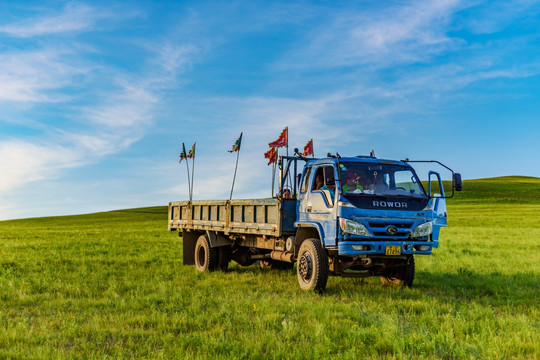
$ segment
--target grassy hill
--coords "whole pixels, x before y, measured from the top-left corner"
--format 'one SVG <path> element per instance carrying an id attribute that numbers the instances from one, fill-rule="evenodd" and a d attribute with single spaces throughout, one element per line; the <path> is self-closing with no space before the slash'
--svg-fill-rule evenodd
<path id="1" fill-rule="evenodd" d="M 520 176 L 506 176 L 493 178 L 470 180 L 464 182 L 464 191 L 460 193 L 456 193 L 456 202 L 481 202 L 485 201 L 498 203 L 502 202 L 520 204 L 540 204 L 540 178 Z"/>
<path id="2" fill-rule="evenodd" d="M 193 266 L 182 266 L 181 238 L 167 231 L 166 207 L 124 210 L 85 215 L 5 221 L 0 222 L 0 358 L 26 359 L 121 358 L 223 358 L 246 359 L 289 358 L 300 359 L 325 358 L 355 359 L 362 358 L 540 358 L 540 244 L 540 178 L 506 177 L 465 181 L 464 191 L 448 201 L 449 227 L 442 230 L 441 245 L 432 256 L 417 256 L 417 275 L 413 289 L 382 287 L 376 278 L 362 280 L 329 278 L 327 293 L 321 295 L 299 291 L 294 271 L 264 271 L 255 266 L 245 267 L 233 265 L 228 273 L 197 273 Z"/>
<path id="3" fill-rule="evenodd" d="M 495 202 L 499 203 L 528 204 L 540 204 L 540 178 L 520 176 L 507 176 L 500 177 L 470 180 L 465 180 L 463 186 L 463 192 L 456 192 L 453 198 L 448 203 L 479 203 L 484 202 L 491 203 Z M 446 196 L 452 193 L 451 182 L 447 181 L 443 181 Z M 440 193 L 438 186 L 434 181 L 432 184 L 433 192 Z M 423 182 L 424 186 L 427 192 L 427 182 Z"/>

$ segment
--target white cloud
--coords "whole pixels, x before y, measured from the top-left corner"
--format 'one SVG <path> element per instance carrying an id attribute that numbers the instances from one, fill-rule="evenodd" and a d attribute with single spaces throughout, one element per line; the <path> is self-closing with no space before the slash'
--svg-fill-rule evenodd
<path id="1" fill-rule="evenodd" d="M 377 18 L 369 20 L 364 17 L 365 22 L 354 24 L 351 33 L 351 40 L 359 44 L 362 51 L 376 52 L 383 51 L 387 51 L 396 44 L 411 41 L 420 45 L 432 45 L 447 42 L 448 38 L 443 32 L 439 32 L 439 26 L 432 26 L 435 21 L 440 21 L 447 22 L 448 12 L 454 9 L 458 1 L 441 1 L 413 5 L 397 9 Z"/>
<path id="2" fill-rule="evenodd" d="M 93 124 L 113 128 L 140 126 L 150 123 L 153 117 L 151 111 L 153 107 L 159 100 L 155 93 L 145 89 L 142 85 L 127 82 L 123 79 L 120 90 L 111 92 L 105 95 L 106 101 L 101 105 L 95 106 L 84 110 L 85 115 Z"/>
<path id="3" fill-rule="evenodd" d="M 69 59 L 72 59 L 70 52 L 60 49 L 49 49 L 45 50 L 31 51 L 24 52 L 22 51 L 4 54 L 0 54 L 0 81 L 2 85 L 0 88 L 0 101 L 33 102 L 58 102 L 66 99 L 66 96 L 58 93 L 51 92 L 51 90 L 56 90 L 68 85 L 72 82 L 73 77 L 87 73 L 88 70 L 83 67 L 77 67 L 69 63 Z"/>
<path id="4" fill-rule="evenodd" d="M 165 43 L 160 46 L 155 50 L 158 54 L 158 61 L 163 68 L 168 72 L 174 74 L 179 70 L 190 64 L 192 56 L 200 51 L 200 49 L 194 45 L 190 44 L 177 45 L 170 43 Z"/>
<path id="5" fill-rule="evenodd" d="M 98 158 L 124 150 L 132 144 L 140 139 L 141 134 L 135 131 L 131 131 L 129 132 L 122 132 L 121 134 L 113 132 L 97 132 L 92 135 L 76 133 L 63 133 L 64 139 L 70 148 L 78 150 L 80 160 L 78 165 L 82 165 L 94 161 Z M 81 161 L 87 159 L 83 162 Z"/>
<path id="6" fill-rule="evenodd" d="M 298 50 L 293 50 L 278 68 L 302 68 L 368 65 L 375 68 L 382 68 L 396 64 L 410 63 L 429 60 L 432 56 L 454 48 L 461 40 L 449 37 L 446 26 L 450 23 L 453 15 L 463 7 L 458 0 L 446 0 L 442 1 L 424 1 L 395 5 L 382 5 L 377 9 L 354 11 L 338 11 L 330 13 L 329 20 L 318 26 L 302 40 L 308 46 L 300 46 Z"/>
<path id="7" fill-rule="evenodd" d="M 0 32 L 13 37 L 29 37 L 56 34 L 70 32 L 91 30 L 98 19 L 109 16 L 103 11 L 98 11 L 90 6 L 82 3 L 70 2 L 65 7 L 60 15 L 44 16 L 26 19 L 19 24 L 0 26 Z"/>
<path id="8" fill-rule="evenodd" d="M 0 178 L 0 193 L 8 192 L 12 189 L 27 183 L 44 179 L 54 175 L 58 170 L 76 166 L 81 156 L 71 149 L 55 144 L 37 144 L 21 141 L 6 141 L 0 143 L 0 168 L 3 174 Z"/>

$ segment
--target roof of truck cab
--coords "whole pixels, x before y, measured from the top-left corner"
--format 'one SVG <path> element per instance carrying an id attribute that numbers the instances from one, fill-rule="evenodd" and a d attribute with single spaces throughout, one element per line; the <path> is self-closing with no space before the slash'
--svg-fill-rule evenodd
<path id="1" fill-rule="evenodd" d="M 332 158 L 320 158 L 307 161 L 309 165 L 316 165 L 333 163 L 335 164 L 339 159 L 339 162 L 356 162 L 360 163 L 381 164 L 386 164 L 406 166 L 411 166 L 403 161 L 384 159 L 380 159 L 375 157 L 367 156 L 358 156 L 354 157 L 350 157 Z"/>

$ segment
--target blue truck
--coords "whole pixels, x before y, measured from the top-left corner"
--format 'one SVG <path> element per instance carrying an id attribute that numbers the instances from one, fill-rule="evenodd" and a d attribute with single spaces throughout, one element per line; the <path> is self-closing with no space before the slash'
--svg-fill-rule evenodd
<path id="1" fill-rule="evenodd" d="M 281 194 L 288 186 L 291 196 L 261 199 L 184 201 L 169 203 L 168 220 L 168 231 L 177 231 L 183 239 L 183 265 L 193 265 L 201 272 L 218 270 L 226 271 L 231 260 L 247 267 L 257 261 L 262 268 L 293 269 L 295 262 L 298 282 L 303 290 L 324 291 L 329 276 L 356 277 L 379 276 L 383 284 L 398 284 L 411 287 L 415 276 L 415 255 L 429 255 L 438 246 L 441 227 L 447 226 L 446 199 L 462 189 L 461 176 L 437 161 L 421 161 L 438 164 L 452 173 L 451 193 L 445 194 L 440 174 L 430 170 L 426 187 L 420 180 L 408 159 L 400 161 L 380 159 L 370 156 L 342 157 L 338 154 L 316 159 L 306 159 L 296 152 L 295 156 L 282 156 L 279 160 Z"/>

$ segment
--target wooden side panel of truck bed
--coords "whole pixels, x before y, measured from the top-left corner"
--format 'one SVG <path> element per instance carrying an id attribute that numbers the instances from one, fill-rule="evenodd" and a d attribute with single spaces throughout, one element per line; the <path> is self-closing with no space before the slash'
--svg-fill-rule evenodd
<path id="1" fill-rule="evenodd" d="M 224 200 L 190 201 L 173 202 L 169 203 L 168 224 L 169 231 L 181 229 L 188 231 L 198 230 L 223 232 L 225 234 L 251 234 L 273 236 L 278 237 L 282 235 L 282 203 L 276 199 L 264 199 L 234 200 L 230 201 Z"/>

